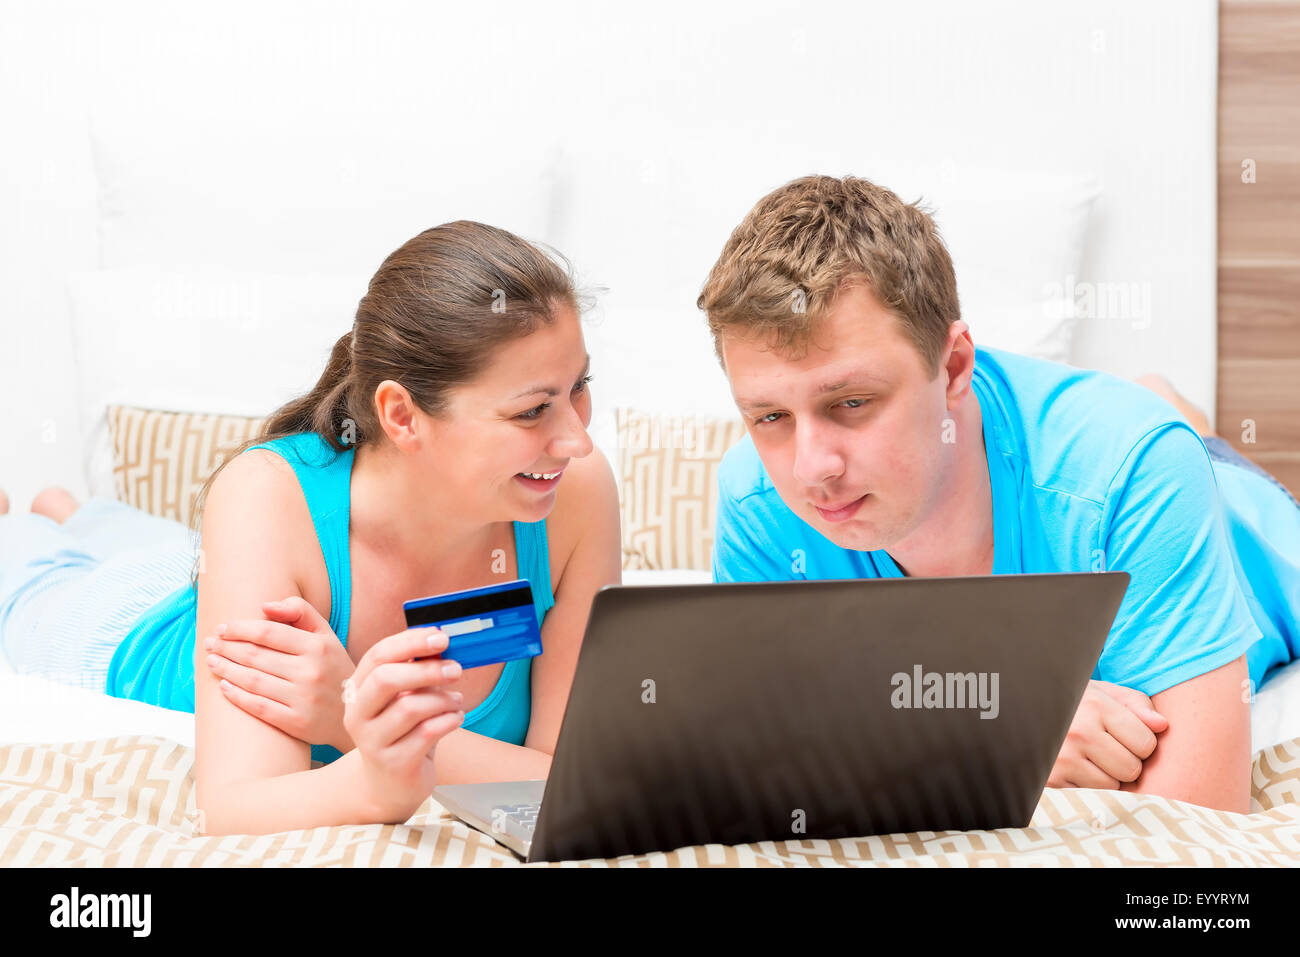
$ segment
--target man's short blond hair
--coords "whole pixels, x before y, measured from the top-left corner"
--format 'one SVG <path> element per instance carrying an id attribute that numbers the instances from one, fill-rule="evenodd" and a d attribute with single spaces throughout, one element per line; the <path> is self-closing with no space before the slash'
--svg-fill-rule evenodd
<path id="1" fill-rule="evenodd" d="M 931 216 L 917 204 L 905 204 L 895 193 L 862 178 L 814 175 L 792 180 L 763 197 L 733 231 L 707 279 L 696 305 L 706 313 L 718 361 L 723 364 L 722 335 L 725 330 L 746 339 L 771 337 L 778 353 L 802 354 L 811 342 L 814 323 L 825 314 L 844 285 L 865 280 L 881 304 L 899 318 L 933 378 L 952 322 L 960 317 L 953 263 Z"/>

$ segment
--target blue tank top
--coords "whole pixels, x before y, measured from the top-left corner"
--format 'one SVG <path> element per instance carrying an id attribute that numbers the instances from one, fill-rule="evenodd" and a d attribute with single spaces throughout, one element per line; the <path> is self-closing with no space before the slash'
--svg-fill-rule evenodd
<path id="1" fill-rule="evenodd" d="M 142 616 L 119 645 L 111 661 L 105 689 L 108 694 L 193 713 L 197 590 L 189 583 L 157 603 Z M 268 449 L 286 458 L 300 481 L 326 565 L 331 593 L 329 625 L 346 648 L 350 621 L 351 573 L 349 538 L 350 482 L 354 449 L 338 452 L 315 433 L 306 431 L 250 447 Z M 523 745 L 531 717 L 531 658 L 507 661 L 498 682 L 483 702 L 466 713 L 462 728 L 517 745 Z M 539 627 L 553 604 L 545 519 L 534 523 L 513 522 L 519 577 L 530 582 Z M 329 764 L 341 755 L 332 745 L 311 744 L 311 760 Z"/>

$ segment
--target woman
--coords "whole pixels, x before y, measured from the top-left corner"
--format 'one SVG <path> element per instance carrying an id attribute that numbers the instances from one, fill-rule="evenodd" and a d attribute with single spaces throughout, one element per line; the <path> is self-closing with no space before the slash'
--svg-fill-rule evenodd
<path id="1" fill-rule="evenodd" d="M 161 566 L 177 567 L 176 524 L 98 500 L 81 509 L 56 491 L 37 497 L 45 556 L 29 548 L 21 568 L 11 543 L 32 531 L 0 530 L 0 635 L 15 666 L 65 680 L 85 661 L 106 692 L 175 708 L 191 706 L 196 716 L 196 789 L 203 833 L 266 833 L 324 825 L 406 821 L 438 783 L 546 777 L 591 602 L 600 586 L 621 581 L 617 498 L 612 472 L 585 432 L 591 418 L 590 375 L 573 284 L 564 270 L 535 247 L 502 230 L 464 220 L 426 230 L 383 262 L 313 391 L 272 414 L 258 440 L 239 448 L 209 480 L 199 498 L 202 547 L 195 578 L 144 609 L 121 584 Z M 527 577 L 542 628 L 542 656 L 467 670 L 437 657 L 447 639 L 438 629 L 405 629 L 404 600 Z M 21 610 L 41 562 L 73 569 L 28 604 L 55 609 L 53 615 Z M 117 609 L 75 598 L 96 575 L 116 581 Z M 94 562 L 128 526 L 158 544 Z M 120 607 L 135 608 L 124 634 Z M 93 604 L 114 628 L 99 629 Z M 51 647 L 63 658 L 50 667 Z M 50 641 L 41 630 L 65 633 Z"/>

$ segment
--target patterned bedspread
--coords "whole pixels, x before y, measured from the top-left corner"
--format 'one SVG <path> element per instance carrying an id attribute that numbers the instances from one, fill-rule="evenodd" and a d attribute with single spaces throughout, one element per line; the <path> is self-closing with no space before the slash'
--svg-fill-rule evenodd
<path id="1" fill-rule="evenodd" d="M 1047 788 L 1028 828 L 953 832 L 921 832 L 836 840 L 788 840 L 732 846 L 706 845 L 608 860 L 523 865 L 507 850 L 449 815 L 431 797 L 406 824 L 324 827 L 266 835 L 197 835 L 192 748 L 157 736 L 129 735 L 61 744 L 14 744 L 0 747 L 0 866 L 573 866 L 701 867 L 706 866 L 970 866 L 1261 865 L 1300 866 L 1300 738 L 1268 748 L 1254 755 L 1251 814 L 1231 814 L 1162 798 L 1115 791 Z"/>

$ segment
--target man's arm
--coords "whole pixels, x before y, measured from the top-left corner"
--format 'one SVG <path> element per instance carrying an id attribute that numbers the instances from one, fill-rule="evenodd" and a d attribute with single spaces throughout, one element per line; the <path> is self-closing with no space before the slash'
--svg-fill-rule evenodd
<path id="1" fill-rule="evenodd" d="M 1121 790 L 1153 794 L 1222 810 L 1246 814 L 1250 808 L 1251 737 L 1249 697 L 1243 690 L 1249 685 L 1246 659 L 1244 654 L 1225 665 L 1153 695 L 1151 704 L 1169 720 L 1169 729 L 1159 736 L 1155 753 L 1145 761 L 1137 782 L 1121 784 Z"/>
<path id="2" fill-rule="evenodd" d="M 1147 694 L 1154 708 L 1169 721 L 1168 729 L 1158 734 L 1155 752 L 1145 759 L 1140 777 L 1123 789 L 1161 795 L 1221 809 L 1244 812 L 1249 802 L 1250 747 L 1249 702 L 1243 699 L 1248 676 L 1245 652 L 1261 634 L 1241 591 L 1211 462 L 1200 440 L 1185 423 L 1170 423 L 1148 432 L 1114 476 L 1107 493 L 1101 543 L 1107 568 L 1126 570 L 1132 578 L 1093 677 Z"/>

